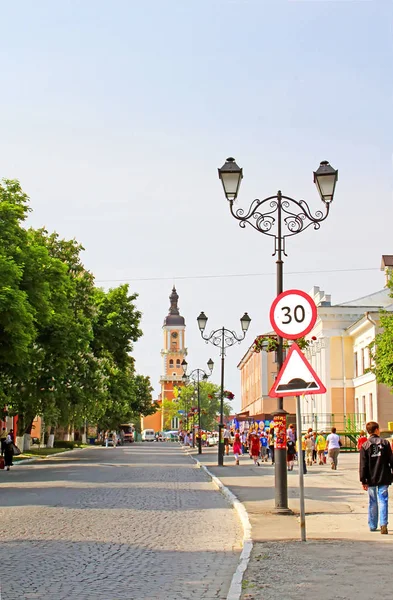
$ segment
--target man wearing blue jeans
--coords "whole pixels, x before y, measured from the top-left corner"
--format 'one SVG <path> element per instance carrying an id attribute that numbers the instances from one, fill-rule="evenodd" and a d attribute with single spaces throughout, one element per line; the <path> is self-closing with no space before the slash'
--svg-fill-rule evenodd
<path id="1" fill-rule="evenodd" d="M 360 479 L 364 490 L 368 491 L 369 497 L 368 524 L 371 531 L 376 531 L 378 526 L 378 515 L 381 530 L 381 534 L 388 534 L 388 488 L 393 480 L 392 472 L 393 464 L 393 456 L 390 444 L 387 440 L 380 437 L 379 423 L 372 421 L 366 424 L 366 428 L 369 435 L 368 439 L 362 446 L 360 450 L 360 469 L 359 467 Z"/>

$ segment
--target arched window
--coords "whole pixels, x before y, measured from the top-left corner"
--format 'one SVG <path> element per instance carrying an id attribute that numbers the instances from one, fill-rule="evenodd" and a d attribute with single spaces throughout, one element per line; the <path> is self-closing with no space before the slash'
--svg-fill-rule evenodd
<path id="1" fill-rule="evenodd" d="M 176 362 L 176 367 L 179 368 L 180 368 L 181 364 L 180 359 L 177 359 Z"/>
<path id="2" fill-rule="evenodd" d="M 169 368 L 173 368 L 174 364 L 174 362 L 171 358 L 169 361 Z"/>

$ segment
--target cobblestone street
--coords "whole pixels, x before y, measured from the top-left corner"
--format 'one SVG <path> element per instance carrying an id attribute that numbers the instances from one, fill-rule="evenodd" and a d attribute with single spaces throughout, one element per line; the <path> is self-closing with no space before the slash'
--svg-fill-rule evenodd
<path id="1" fill-rule="evenodd" d="M 7 600 L 41 599 L 50 600 L 76 600 L 191 599 L 225 599 L 241 550 L 242 529 L 235 513 L 207 477 L 178 446 L 154 443 L 118 448 L 93 448 L 37 463 L 22 465 L 0 473 L 1 498 L 0 567 L 2 599 Z"/>

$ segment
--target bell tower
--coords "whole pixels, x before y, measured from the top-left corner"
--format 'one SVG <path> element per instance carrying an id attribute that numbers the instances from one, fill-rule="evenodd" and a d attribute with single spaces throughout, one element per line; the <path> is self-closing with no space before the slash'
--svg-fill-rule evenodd
<path id="1" fill-rule="evenodd" d="M 170 297 L 170 306 L 168 314 L 164 319 L 163 330 L 163 348 L 161 352 L 162 360 L 162 374 L 160 379 L 162 400 L 173 400 L 174 396 L 174 388 L 184 385 L 183 376 L 183 370 L 181 364 L 187 354 L 187 350 L 185 346 L 185 321 L 184 317 L 180 315 L 178 304 L 178 294 L 174 285 Z"/>

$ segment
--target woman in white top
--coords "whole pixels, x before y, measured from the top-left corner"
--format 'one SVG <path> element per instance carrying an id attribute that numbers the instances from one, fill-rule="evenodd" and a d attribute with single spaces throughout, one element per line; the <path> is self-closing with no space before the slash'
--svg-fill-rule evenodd
<path id="1" fill-rule="evenodd" d="M 341 444 L 340 437 L 336 433 L 336 429 L 337 428 L 333 427 L 330 434 L 326 437 L 326 447 L 328 451 L 328 456 L 331 462 L 331 466 L 332 470 L 337 470 L 338 460 L 338 456 L 340 452 Z"/>

